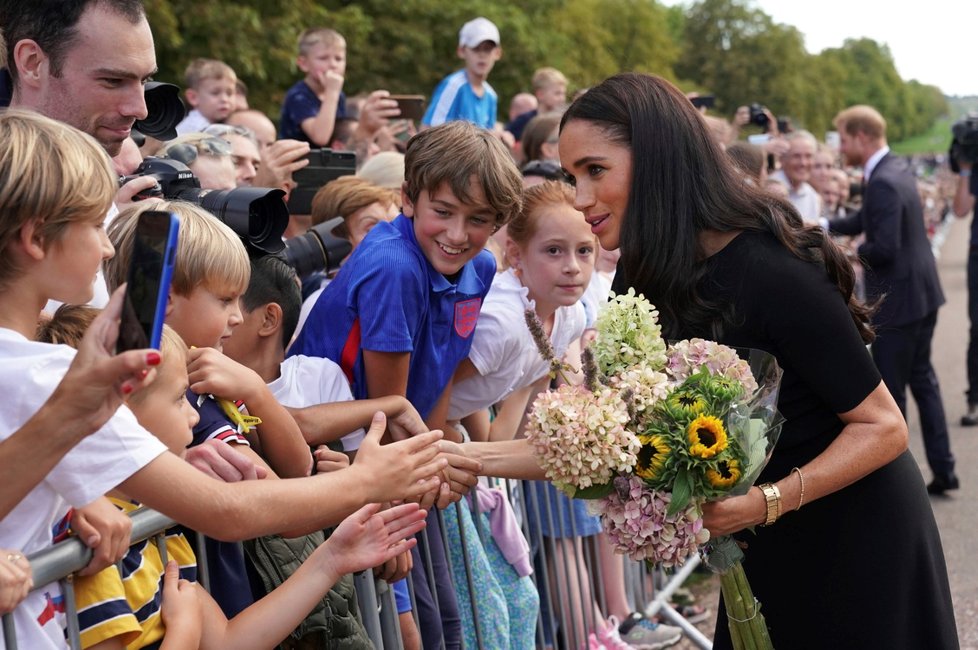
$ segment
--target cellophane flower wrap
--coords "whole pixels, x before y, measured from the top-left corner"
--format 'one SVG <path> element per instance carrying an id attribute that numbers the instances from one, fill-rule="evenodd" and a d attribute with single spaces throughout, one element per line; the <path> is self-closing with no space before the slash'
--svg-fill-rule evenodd
<path id="1" fill-rule="evenodd" d="M 631 288 L 627 294 L 613 295 L 596 322 L 597 337 L 584 354 L 585 386 L 564 386 L 535 400 L 526 432 L 538 460 L 556 486 L 572 497 L 591 499 L 591 511 L 600 515 L 603 528 L 616 551 L 635 559 L 666 567 L 681 566 L 693 553 L 701 552 L 709 566 L 719 572 L 736 648 L 770 648 L 765 622 L 740 566 L 742 551 L 729 536 L 712 540 L 702 521 L 702 505 L 707 501 L 746 493 L 766 464 L 780 432 L 781 419 L 776 407 L 781 371 L 772 355 L 759 350 L 731 348 L 712 341 L 693 339 L 666 344 L 661 335 L 656 309 Z"/>

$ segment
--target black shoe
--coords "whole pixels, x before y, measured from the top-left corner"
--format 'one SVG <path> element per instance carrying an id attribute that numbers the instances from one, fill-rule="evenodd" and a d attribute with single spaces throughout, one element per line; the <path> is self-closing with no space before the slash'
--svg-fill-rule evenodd
<path id="1" fill-rule="evenodd" d="M 978 404 L 969 404 L 967 413 L 960 418 L 961 426 L 974 426 L 978 425 Z"/>
<path id="2" fill-rule="evenodd" d="M 927 485 L 927 490 L 930 495 L 941 495 L 950 490 L 955 490 L 959 489 L 959 481 L 957 476 L 953 473 L 942 475 L 935 475 L 931 483 Z"/>

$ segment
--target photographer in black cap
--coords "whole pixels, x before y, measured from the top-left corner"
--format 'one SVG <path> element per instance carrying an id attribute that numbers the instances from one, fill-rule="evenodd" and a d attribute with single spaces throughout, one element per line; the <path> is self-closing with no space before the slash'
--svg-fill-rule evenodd
<path id="1" fill-rule="evenodd" d="M 966 217 L 974 211 L 976 195 L 978 191 L 978 178 L 972 175 L 973 168 L 978 156 L 978 114 L 971 114 L 967 118 L 956 123 L 952 128 L 953 140 L 949 154 L 952 170 L 958 174 L 958 181 L 952 204 L 953 211 L 957 217 Z M 961 419 L 961 426 L 978 426 L 978 221 L 972 219 L 970 245 L 967 267 L 968 297 L 968 310 L 970 323 L 969 342 L 967 357 L 968 388 L 967 393 L 968 409 Z"/>

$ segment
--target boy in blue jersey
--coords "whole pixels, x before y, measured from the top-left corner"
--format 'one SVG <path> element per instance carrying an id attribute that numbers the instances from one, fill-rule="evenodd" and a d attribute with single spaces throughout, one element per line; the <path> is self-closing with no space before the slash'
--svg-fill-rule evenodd
<path id="1" fill-rule="evenodd" d="M 437 87 L 422 121 L 424 126 L 436 126 L 451 120 L 465 120 L 488 129 L 495 128 L 497 116 L 497 94 L 487 80 L 495 62 L 499 60 L 502 54 L 499 31 L 495 24 L 483 17 L 478 17 L 464 24 L 459 34 L 458 56 L 466 62 L 464 68 L 446 77 Z"/>
<path id="2" fill-rule="evenodd" d="M 405 161 L 405 181 L 402 187 L 403 212 L 393 222 L 377 224 L 366 236 L 316 303 L 289 353 L 327 357 L 338 363 L 347 375 L 356 398 L 376 398 L 388 395 L 405 395 L 431 428 L 445 424 L 452 377 L 459 363 L 467 357 L 480 308 L 496 270 L 492 253 L 482 250 L 492 233 L 518 212 L 522 194 L 522 179 L 506 148 L 490 132 L 463 121 L 455 121 L 424 131 L 409 141 Z M 459 647 L 461 641 L 456 602 L 435 517 L 429 517 L 429 542 L 439 607 L 428 607 L 424 591 L 428 584 L 422 570 L 414 580 L 425 647 L 440 647 L 442 629 L 446 648 Z"/>

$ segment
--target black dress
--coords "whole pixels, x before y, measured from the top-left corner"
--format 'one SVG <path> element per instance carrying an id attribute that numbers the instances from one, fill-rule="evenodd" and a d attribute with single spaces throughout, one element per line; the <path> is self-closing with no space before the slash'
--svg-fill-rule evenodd
<path id="1" fill-rule="evenodd" d="M 803 505 L 801 510 L 784 514 L 775 524 L 736 535 L 748 545 L 743 566 L 769 626 L 774 647 L 779 650 L 822 649 L 874 649 L 940 650 L 959 648 L 942 546 L 922 477 L 909 451 L 848 488 Z M 778 481 L 822 452 L 840 432 L 844 423 L 835 415 L 855 408 L 880 384 L 880 377 L 853 324 L 843 298 L 821 268 L 791 255 L 771 234 L 745 231 L 707 261 L 707 271 L 699 286 L 701 296 L 734 309 L 733 323 L 725 327 L 720 343 L 762 349 L 774 354 L 784 371 L 778 407 L 786 419 L 778 444 L 757 483 Z M 732 647 L 721 602 L 714 646 L 717 650 Z M 712 338 L 708 332 L 682 331 L 680 338 Z"/>

